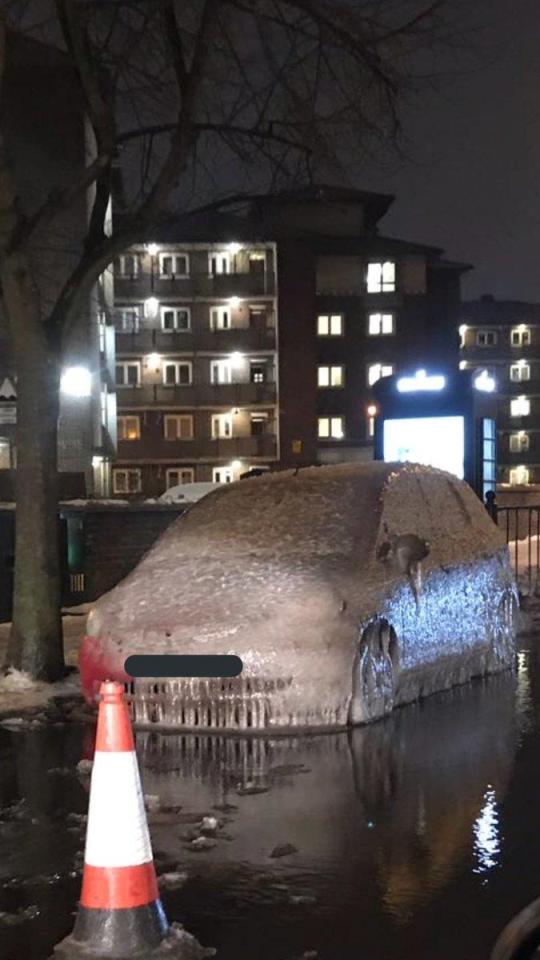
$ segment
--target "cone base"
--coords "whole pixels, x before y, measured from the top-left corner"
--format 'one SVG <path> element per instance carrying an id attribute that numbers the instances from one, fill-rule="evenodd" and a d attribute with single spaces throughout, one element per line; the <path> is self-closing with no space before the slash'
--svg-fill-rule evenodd
<path id="1" fill-rule="evenodd" d="M 142 952 L 134 952 L 126 948 L 126 952 L 112 954 L 99 952 L 79 940 L 75 940 L 73 934 L 64 939 L 54 950 L 54 956 L 49 960 L 114 960 L 159 960 L 202 960 L 215 956 L 216 952 L 214 948 L 205 948 L 179 924 L 173 923 L 169 929 L 168 933 L 157 947 L 142 948 Z"/>

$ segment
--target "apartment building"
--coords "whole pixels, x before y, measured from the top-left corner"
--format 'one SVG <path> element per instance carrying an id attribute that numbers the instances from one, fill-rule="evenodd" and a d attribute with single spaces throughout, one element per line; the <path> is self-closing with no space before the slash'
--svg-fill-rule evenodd
<path id="1" fill-rule="evenodd" d="M 136 495 L 155 496 L 178 484 L 196 482 L 228 483 L 253 469 L 270 469 L 279 463 L 276 273 L 275 243 L 238 240 L 243 226 L 230 219 L 226 229 L 222 220 L 211 233 L 213 240 L 180 241 L 169 232 L 148 244 L 135 245 L 115 263 L 116 387 L 118 395 L 118 459 L 113 469 L 113 491 L 116 496 Z"/>
<path id="2" fill-rule="evenodd" d="M 133 247 L 115 264 L 116 386 L 118 397 L 118 459 L 113 470 L 113 491 L 117 497 L 157 496 L 170 486 L 197 481 L 230 482 L 255 469 L 289 468 L 318 463 L 371 458 L 375 406 L 372 389 L 379 377 L 422 367 L 444 370 L 457 368 L 460 278 L 467 265 L 446 260 L 441 249 L 380 235 L 377 226 L 393 201 L 392 196 L 321 185 L 259 199 L 243 217 L 214 218 L 170 228 Z"/>
<path id="3" fill-rule="evenodd" d="M 540 305 L 516 301 L 499 301 L 490 295 L 475 301 L 465 302 L 462 307 L 460 331 L 460 365 L 464 368 L 485 368 L 493 375 L 497 383 L 498 403 L 498 482 L 505 485 L 518 486 L 540 483 Z"/>

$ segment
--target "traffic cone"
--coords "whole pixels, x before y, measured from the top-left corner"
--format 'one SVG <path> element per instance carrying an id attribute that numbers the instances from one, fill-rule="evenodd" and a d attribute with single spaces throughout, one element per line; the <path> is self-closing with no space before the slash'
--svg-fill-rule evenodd
<path id="1" fill-rule="evenodd" d="M 122 685 L 108 681 L 101 685 L 95 752 L 91 783 L 82 889 L 79 908 L 73 933 L 55 947 L 55 957 L 65 960 L 150 960 L 165 955 L 172 960 L 189 956 L 209 956 L 215 952 L 205 950 L 182 928 L 176 924 L 169 928 L 160 900 L 132 731 Z"/>

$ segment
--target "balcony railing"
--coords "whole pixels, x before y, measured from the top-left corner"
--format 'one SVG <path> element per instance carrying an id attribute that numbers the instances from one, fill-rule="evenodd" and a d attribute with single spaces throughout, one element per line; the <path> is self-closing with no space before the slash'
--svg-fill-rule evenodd
<path id="1" fill-rule="evenodd" d="M 209 437 L 170 441 L 163 438 L 145 437 L 138 440 L 120 441 L 118 445 L 118 455 L 121 460 L 131 460 L 137 461 L 148 459 L 193 461 L 204 460 L 229 460 L 239 458 L 277 459 L 277 438 L 272 433 L 258 436 L 238 437 L 215 439 Z"/>
<path id="2" fill-rule="evenodd" d="M 144 329 L 131 333 L 117 331 L 116 340 L 116 350 L 118 354 L 125 352 L 143 354 L 156 351 L 162 354 L 184 352 L 210 352 L 223 353 L 242 351 L 273 350 L 276 346 L 276 332 L 274 328 L 234 327 L 228 330 L 195 329 L 183 332 Z"/>
<path id="3" fill-rule="evenodd" d="M 157 275 L 144 274 L 134 277 L 115 276 L 115 296 L 119 299 L 144 299 L 151 296 L 184 300 L 189 300 L 195 297 L 228 298 L 235 296 L 242 297 L 273 296 L 275 292 L 275 272 L 234 273 L 211 275 L 200 273 L 191 274 L 187 277 L 172 277 L 162 278 Z"/>
<path id="4" fill-rule="evenodd" d="M 200 406 L 231 407 L 264 404 L 274 404 L 276 400 L 276 383 L 255 384 L 251 383 L 232 383 L 230 384 L 200 384 L 167 386 L 159 384 L 153 385 L 142 385 L 138 387 L 117 387 L 117 400 L 119 409 L 157 405 L 176 407 L 196 407 Z"/>

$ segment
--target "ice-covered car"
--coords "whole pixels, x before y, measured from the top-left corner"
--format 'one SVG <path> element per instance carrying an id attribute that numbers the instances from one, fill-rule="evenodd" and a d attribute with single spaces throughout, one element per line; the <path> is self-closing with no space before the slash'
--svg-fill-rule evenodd
<path id="1" fill-rule="evenodd" d="M 513 662 L 517 595 L 505 540 L 468 484 L 429 466 L 375 463 L 305 468 L 242 481 L 206 496 L 166 531 L 128 577 L 96 603 L 90 614 L 80 660 L 82 684 L 87 699 L 94 700 L 100 681 L 110 677 L 126 683 L 134 721 L 142 725 L 251 731 L 343 727 L 380 718 L 399 705 L 508 666 Z M 133 653 L 237 654 L 245 665 L 241 677 L 221 680 L 132 680 L 124 673 L 124 660 Z"/>

